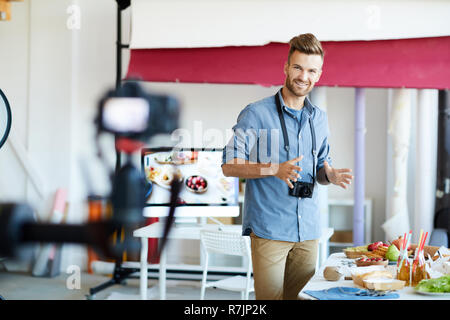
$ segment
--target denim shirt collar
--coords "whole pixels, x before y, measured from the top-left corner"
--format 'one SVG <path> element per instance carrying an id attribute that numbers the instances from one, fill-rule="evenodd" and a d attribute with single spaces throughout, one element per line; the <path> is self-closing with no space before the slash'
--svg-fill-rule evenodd
<path id="1" fill-rule="evenodd" d="M 310 101 L 308 97 L 305 97 L 304 104 L 303 108 L 300 110 L 304 110 L 306 111 L 306 115 L 308 118 L 312 116 L 314 107 Z M 289 114 L 292 115 L 292 114 L 290 111 L 291 108 L 290 108 L 286 105 L 284 101 L 281 92 L 281 88 L 277 93 L 279 96 L 282 107 L 283 110 Z"/>

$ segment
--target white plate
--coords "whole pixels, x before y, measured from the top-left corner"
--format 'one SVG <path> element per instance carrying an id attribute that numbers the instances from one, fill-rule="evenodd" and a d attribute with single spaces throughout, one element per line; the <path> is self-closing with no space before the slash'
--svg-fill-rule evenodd
<path id="1" fill-rule="evenodd" d="M 168 183 L 164 183 L 162 179 L 163 175 L 167 172 L 161 171 L 159 174 L 154 177 L 153 182 L 154 182 L 161 187 L 162 187 L 169 190 L 171 189 L 171 181 Z M 180 184 L 183 180 L 183 177 L 181 172 L 179 169 L 173 170 L 175 169 L 165 169 L 171 171 L 172 174 L 177 173 L 179 177 L 179 180 Z"/>
<path id="2" fill-rule="evenodd" d="M 446 292 L 442 293 L 438 292 L 427 292 L 416 290 L 415 291 L 415 292 L 420 294 L 432 296 L 450 296 L 450 292 Z"/>

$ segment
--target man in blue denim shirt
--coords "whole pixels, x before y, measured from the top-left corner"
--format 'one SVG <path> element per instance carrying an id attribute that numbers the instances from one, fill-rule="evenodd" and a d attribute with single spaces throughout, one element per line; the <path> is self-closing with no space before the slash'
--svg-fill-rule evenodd
<path id="1" fill-rule="evenodd" d="M 311 34 L 303 34 L 291 39 L 288 60 L 284 66 L 285 84 L 275 95 L 250 104 L 239 114 L 233 137 L 224 149 L 222 170 L 225 176 L 232 176 L 246 179 L 243 221 L 243 235 L 250 235 L 256 299 L 296 299 L 300 291 L 314 273 L 318 242 L 321 232 L 317 190 L 313 190 L 312 197 L 291 196 L 290 191 L 298 181 L 314 185 L 317 182 L 324 185 L 332 183 L 345 189 L 353 177 L 349 173 L 351 169 L 336 169 L 331 166 L 328 141 L 328 123 L 326 113 L 311 103 L 307 96 L 319 79 L 322 71 L 323 59 L 323 50 L 319 41 Z M 277 99 L 281 108 L 288 137 L 284 138 L 281 121 L 277 110 Z M 289 147 L 285 146 L 288 139 Z"/>

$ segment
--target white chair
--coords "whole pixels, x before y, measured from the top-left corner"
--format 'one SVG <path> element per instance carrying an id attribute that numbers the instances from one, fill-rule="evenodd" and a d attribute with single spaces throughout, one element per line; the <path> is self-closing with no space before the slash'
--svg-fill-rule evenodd
<path id="1" fill-rule="evenodd" d="M 250 241 L 249 237 L 243 236 L 239 233 L 235 232 L 218 230 L 212 230 L 202 229 L 200 232 L 200 239 L 201 247 L 204 253 L 203 277 L 202 278 L 201 295 L 200 299 L 204 300 L 206 287 L 213 287 L 227 290 L 241 292 L 241 300 L 249 300 L 249 293 L 254 291 L 254 282 L 251 274 L 252 272 Z M 209 258 L 209 253 L 213 253 L 247 257 L 247 270 L 246 277 L 240 276 L 240 275 L 219 280 L 207 282 L 207 278 Z"/>

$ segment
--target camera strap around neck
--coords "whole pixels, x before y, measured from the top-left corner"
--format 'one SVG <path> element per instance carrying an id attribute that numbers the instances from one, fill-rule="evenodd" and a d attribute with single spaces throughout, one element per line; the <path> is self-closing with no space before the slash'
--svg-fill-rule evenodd
<path id="1" fill-rule="evenodd" d="M 281 103 L 279 95 L 281 95 L 281 88 L 279 92 L 279 93 L 275 94 L 275 99 L 278 113 L 282 129 L 283 136 L 284 140 L 284 149 L 286 150 L 287 154 L 287 159 L 290 160 L 289 153 L 290 149 L 289 142 L 284 116 L 282 110 Z M 315 183 L 316 171 L 316 163 L 315 165 L 316 159 L 316 143 L 315 132 L 311 117 L 309 117 L 309 123 L 311 132 L 312 144 L 313 166 L 313 183 Z"/>

